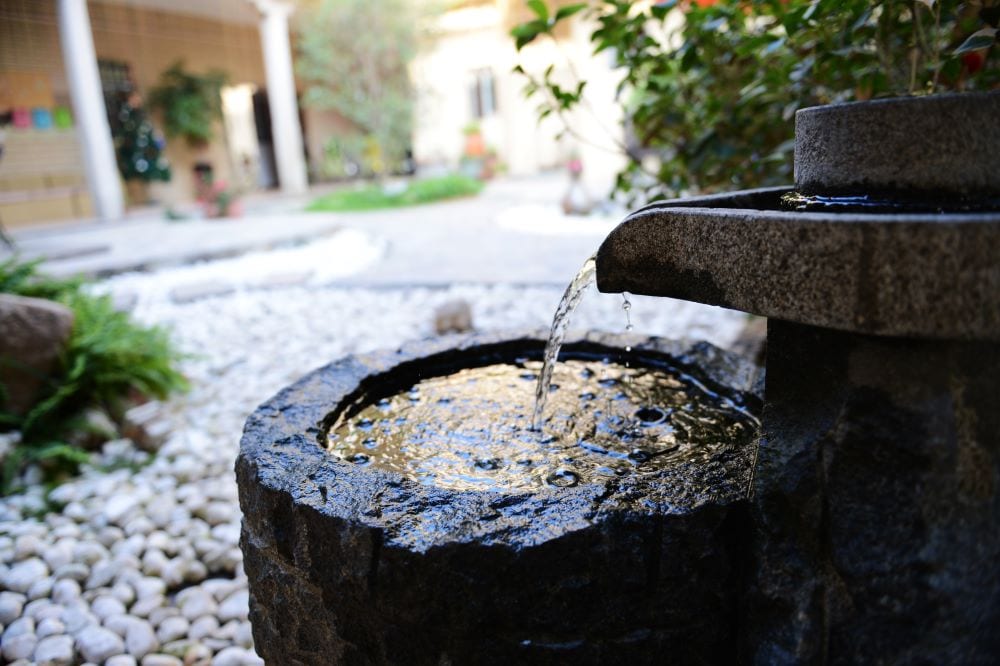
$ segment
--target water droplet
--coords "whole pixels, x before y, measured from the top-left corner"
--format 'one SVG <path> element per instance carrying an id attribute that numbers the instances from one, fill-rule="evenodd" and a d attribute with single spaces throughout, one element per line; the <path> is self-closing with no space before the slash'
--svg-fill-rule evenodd
<path id="1" fill-rule="evenodd" d="M 660 409 L 653 407 L 645 407 L 636 411 L 635 416 L 643 425 L 647 426 L 656 425 L 664 422 L 666 418 L 666 413 Z"/>
<path id="2" fill-rule="evenodd" d="M 530 459 L 521 459 L 516 461 L 516 464 L 523 466 L 529 466 L 533 464 L 533 461 Z"/>
<path id="3" fill-rule="evenodd" d="M 366 419 L 360 419 L 356 424 L 359 429 L 365 431 L 370 431 L 373 427 L 373 421 L 370 419 L 364 418 Z"/>
<path id="4" fill-rule="evenodd" d="M 478 469 L 490 471 L 498 469 L 501 465 L 501 460 L 494 458 L 490 459 L 479 459 L 475 460 L 474 465 Z"/>
<path id="5" fill-rule="evenodd" d="M 625 347 L 625 351 L 626 353 L 630 353 L 632 352 L 632 348 L 630 345 L 626 345 Z"/>
<path id="6" fill-rule="evenodd" d="M 368 438 L 362 441 L 362 446 L 368 449 L 375 449 L 378 445 L 378 440 L 372 438 Z"/>
<path id="7" fill-rule="evenodd" d="M 377 402 L 377 406 L 382 409 L 387 409 L 391 407 L 391 400 L 388 398 L 383 398 Z"/>
<path id="8" fill-rule="evenodd" d="M 549 385 L 548 389 L 549 393 L 557 391 L 559 389 L 559 385 L 554 383 L 553 383 Z"/>
<path id="9" fill-rule="evenodd" d="M 529 381 L 533 381 L 537 379 L 537 374 L 530 372 L 524 372 L 519 375 L 520 378 Z"/>
<path id="10" fill-rule="evenodd" d="M 398 417 L 394 420 L 394 424 L 397 426 L 404 425 L 407 421 L 406 417 Z"/>
<path id="11" fill-rule="evenodd" d="M 367 465 L 370 461 L 369 456 L 363 453 L 355 453 L 346 457 L 345 461 L 360 465 Z"/>
<path id="12" fill-rule="evenodd" d="M 596 394 L 592 392 L 586 392 L 579 394 L 579 398 L 583 400 L 592 400 L 596 398 Z"/>
<path id="13" fill-rule="evenodd" d="M 580 372 L 580 376 L 584 379 L 589 379 L 595 376 L 594 371 L 589 368 L 583 368 Z"/>
<path id="14" fill-rule="evenodd" d="M 652 457 L 650 453 L 642 449 L 635 449 L 629 453 L 627 457 L 634 462 L 639 463 L 643 463 L 648 461 Z"/>
<path id="15" fill-rule="evenodd" d="M 579 476 L 574 472 L 563 469 L 559 469 L 545 477 L 547 484 L 557 487 L 571 487 L 576 486 L 579 482 Z"/>

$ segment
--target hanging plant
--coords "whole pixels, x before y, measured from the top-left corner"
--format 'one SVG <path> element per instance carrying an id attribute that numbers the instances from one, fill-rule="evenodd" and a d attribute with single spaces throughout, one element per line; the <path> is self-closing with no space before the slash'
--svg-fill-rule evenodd
<path id="1" fill-rule="evenodd" d="M 149 92 L 149 104 L 162 113 L 165 132 L 171 137 L 183 137 L 191 146 L 201 146 L 213 139 L 213 122 L 222 117 L 221 90 L 228 78 L 225 73 L 215 70 L 199 75 L 185 70 L 183 62 L 179 60 L 161 74 L 159 84 Z"/>

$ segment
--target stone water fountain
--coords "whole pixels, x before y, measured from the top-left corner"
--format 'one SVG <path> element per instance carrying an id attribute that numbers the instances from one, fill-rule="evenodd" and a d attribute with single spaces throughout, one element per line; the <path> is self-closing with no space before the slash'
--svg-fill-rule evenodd
<path id="1" fill-rule="evenodd" d="M 673 407 L 640 408 L 637 423 L 615 432 L 625 441 L 662 429 L 645 449 L 594 444 L 568 456 L 547 437 L 524 469 L 538 467 L 537 483 L 517 482 L 526 433 L 513 427 L 487 440 L 519 450 L 517 455 L 469 459 L 466 471 L 396 467 L 359 452 L 331 454 L 352 437 L 379 450 L 370 410 L 419 400 L 435 379 L 483 366 L 531 370 L 542 352 L 541 336 L 465 337 L 339 361 L 313 373 L 263 405 L 248 421 L 237 465 L 255 641 L 267 663 L 673 663 L 686 664 L 995 663 L 1000 652 L 1000 216 L 996 206 L 1000 192 L 1000 94 L 921 100 L 923 105 L 955 104 L 987 134 L 967 132 L 957 121 L 931 157 L 907 161 L 927 114 L 887 102 L 844 108 L 830 121 L 827 109 L 806 110 L 797 116 L 796 197 L 783 187 L 654 204 L 631 214 L 604 242 L 595 258 L 599 290 L 683 298 L 768 316 L 766 378 L 751 362 L 702 343 L 690 345 L 633 337 L 586 335 L 568 340 L 565 355 L 578 363 L 656 373 L 684 398 Z M 619 379 L 591 433 L 614 421 L 614 400 L 631 400 L 635 379 Z M 682 429 L 685 404 L 708 405 L 712 432 Z M 569 433 L 598 408 L 586 401 L 559 424 Z M 861 134 L 844 135 L 843 114 L 862 113 Z M 515 424 L 531 406 L 503 413 Z M 898 145 L 871 149 L 872 136 Z"/>

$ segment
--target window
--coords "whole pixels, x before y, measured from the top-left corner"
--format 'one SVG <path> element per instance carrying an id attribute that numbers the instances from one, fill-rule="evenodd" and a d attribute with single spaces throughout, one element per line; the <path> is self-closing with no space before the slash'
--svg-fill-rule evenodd
<path id="1" fill-rule="evenodd" d="M 495 82 L 492 70 L 486 68 L 473 71 L 473 82 L 470 89 L 471 93 L 472 109 L 474 118 L 482 118 L 494 114 L 497 109 L 495 91 Z"/>

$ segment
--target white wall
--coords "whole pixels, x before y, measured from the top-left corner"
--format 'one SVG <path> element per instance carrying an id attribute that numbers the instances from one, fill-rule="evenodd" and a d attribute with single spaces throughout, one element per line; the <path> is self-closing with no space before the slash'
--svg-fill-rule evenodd
<path id="1" fill-rule="evenodd" d="M 415 158 L 420 165 L 456 165 L 464 149 L 463 127 L 475 120 L 469 93 L 476 69 L 491 68 L 496 82 L 497 114 L 479 121 L 487 144 L 495 148 L 511 175 L 530 175 L 546 169 L 562 167 L 572 154 L 578 154 L 584 162 L 584 178 L 594 194 L 603 194 L 609 190 L 616 172 L 624 165 L 624 157 L 614 151 L 622 139 L 621 120 L 613 98 L 620 76 L 610 68 L 608 55 L 590 56 L 592 48 L 587 38 L 593 27 L 575 19 L 570 36 L 557 46 L 545 38 L 517 52 L 503 22 L 502 12 L 494 6 L 482 6 L 448 12 L 438 21 L 435 45 L 420 55 L 413 64 L 412 73 L 417 92 L 414 145 Z M 529 71 L 541 74 L 549 64 L 556 64 L 557 73 L 572 81 L 575 73 L 586 80 L 585 106 L 566 117 L 570 124 L 585 141 L 568 136 L 556 139 L 564 124 L 553 115 L 539 123 L 537 116 L 538 101 L 525 99 L 522 91 L 527 79 L 511 70 L 520 62 Z"/>

